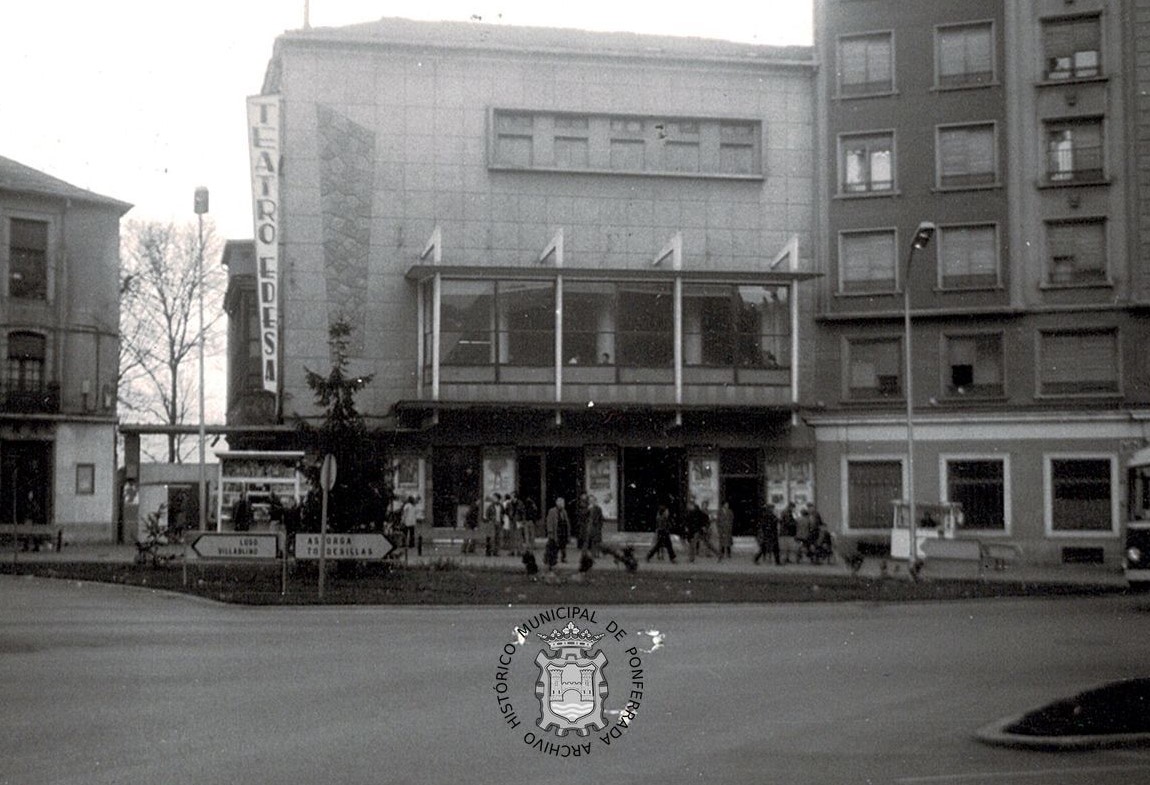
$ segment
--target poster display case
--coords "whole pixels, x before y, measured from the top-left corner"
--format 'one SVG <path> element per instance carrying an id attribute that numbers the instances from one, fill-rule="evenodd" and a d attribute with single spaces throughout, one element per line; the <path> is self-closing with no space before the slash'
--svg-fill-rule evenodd
<path id="1" fill-rule="evenodd" d="M 273 496 L 285 504 L 289 498 L 296 504 L 300 503 L 302 480 L 297 466 L 305 454 L 300 451 L 217 451 L 219 472 L 216 517 L 216 531 L 229 531 L 233 529 L 231 517 L 234 504 L 245 491 L 252 506 L 255 528 L 267 528 L 270 521 L 271 500 Z"/>

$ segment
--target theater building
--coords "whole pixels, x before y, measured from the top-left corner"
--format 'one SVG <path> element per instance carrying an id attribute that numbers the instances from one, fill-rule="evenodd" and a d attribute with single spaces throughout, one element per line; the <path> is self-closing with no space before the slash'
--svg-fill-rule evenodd
<path id="1" fill-rule="evenodd" d="M 3 288 L 0 292 L 0 347 L 5 363 L 0 385 L 0 524 L 7 533 L 17 526 L 24 532 L 38 531 L 54 541 L 61 533 L 66 541 L 111 541 L 115 538 L 116 388 L 119 339 L 119 221 L 132 205 L 76 187 L 11 159 L 0 157 L 0 267 L 3 271 Z"/>
<path id="2" fill-rule="evenodd" d="M 304 371 L 329 369 L 328 326 L 338 319 L 351 324 L 352 371 L 375 375 L 357 399 L 358 408 L 387 441 L 390 459 L 380 470 L 402 493 L 420 496 L 424 517 L 437 527 L 457 526 L 464 508 L 482 496 L 515 490 L 544 510 L 559 496 L 594 493 L 611 525 L 625 531 L 650 530 L 660 501 L 680 509 L 691 496 L 715 510 L 726 499 L 746 532 L 762 503 L 813 498 L 814 437 L 798 415 L 813 382 L 815 70 L 811 49 L 633 35 L 386 19 L 368 24 L 290 32 L 278 38 L 253 119 L 257 212 L 265 221 L 251 260 L 233 247 L 236 269 L 255 270 L 255 279 L 235 280 L 229 308 L 274 291 L 275 299 L 245 334 L 246 380 L 239 380 L 233 355 L 228 423 L 283 425 L 318 415 Z"/>
<path id="3" fill-rule="evenodd" d="M 817 433 L 817 500 L 845 532 L 881 533 L 890 529 L 892 499 L 906 498 L 910 469 L 906 426 L 908 386 L 913 392 L 915 498 L 963 503 L 962 536 L 1017 545 L 1028 562 L 1120 564 L 1124 523 L 1133 512 L 1125 484 L 1125 461 L 1147 442 L 1150 413 L 1147 356 L 1150 285 L 1134 187 L 1146 177 L 1129 151 L 1145 147 L 1144 112 L 1132 115 L 1137 37 L 1132 4 L 1085 0 L 969 0 L 959 3 L 821 0 L 816 4 L 816 47 L 819 59 L 818 230 L 820 238 L 817 318 L 818 356 L 809 422 Z M 914 250 L 912 239 L 923 220 L 936 225 L 929 244 Z M 912 335 L 909 367 L 905 358 L 904 293 L 908 294 Z"/>

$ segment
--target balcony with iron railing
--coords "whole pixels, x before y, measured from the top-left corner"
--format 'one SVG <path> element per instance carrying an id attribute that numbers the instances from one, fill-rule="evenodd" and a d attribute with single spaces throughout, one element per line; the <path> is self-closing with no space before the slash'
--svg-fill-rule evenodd
<path id="1" fill-rule="evenodd" d="M 1051 185 L 1069 185 L 1101 182 L 1105 180 L 1103 146 L 1099 144 L 1067 146 L 1061 143 L 1053 143 L 1047 147 L 1046 164 L 1046 184 Z"/>
<path id="2" fill-rule="evenodd" d="M 5 380 L 0 380 L 0 413 L 9 414 L 55 414 L 61 411 L 60 387 L 58 383 L 48 383 L 41 385 L 18 384 Z"/>

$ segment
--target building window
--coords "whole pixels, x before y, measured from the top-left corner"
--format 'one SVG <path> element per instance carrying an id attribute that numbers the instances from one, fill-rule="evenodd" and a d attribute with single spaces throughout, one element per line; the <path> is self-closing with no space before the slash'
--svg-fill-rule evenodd
<path id="1" fill-rule="evenodd" d="M 848 460 L 846 464 L 847 486 L 847 527 L 852 530 L 863 529 L 888 529 L 892 528 L 893 512 L 892 502 L 902 497 L 902 465 L 900 460 Z"/>
<path id="2" fill-rule="evenodd" d="M 589 127 L 588 118 L 584 116 L 557 115 L 554 119 L 555 134 L 553 143 L 554 147 L 555 165 L 560 168 L 579 169 L 590 166 L 589 143 Z"/>
<path id="3" fill-rule="evenodd" d="M 498 287 L 499 338 L 499 362 L 503 364 L 525 366 L 553 366 L 555 351 L 554 327 L 555 323 L 555 306 L 554 287 L 551 282 L 499 282 Z"/>
<path id="4" fill-rule="evenodd" d="M 1056 396 L 1064 395 L 1117 394 L 1119 390 L 1118 351 L 1118 334 L 1116 330 L 1093 330 L 1089 331 L 1053 331 L 1040 333 L 1039 394 Z"/>
<path id="5" fill-rule="evenodd" d="M 575 281 L 566 281 L 563 290 L 563 347 L 566 362 L 581 365 L 595 364 L 608 365 L 613 363 L 616 356 L 615 347 L 616 322 L 615 287 L 610 283 Z"/>
<path id="6" fill-rule="evenodd" d="M 719 166 L 721 172 L 734 174 L 752 174 L 757 168 L 755 159 L 757 127 L 751 123 L 722 122 L 719 127 L 720 135 Z"/>
<path id="7" fill-rule="evenodd" d="M 94 495 L 95 491 L 95 465 L 90 463 L 82 463 L 76 465 L 76 476 L 75 491 L 76 495 Z"/>
<path id="8" fill-rule="evenodd" d="M 877 339 L 847 339 L 847 398 L 854 400 L 868 400 L 901 397 L 901 341 L 894 338 Z"/>
<path id="9" fill-rule="evenodd" d="M 9 223 L 9 296 L 24 299 L 46 300 L 48 291 L 48 223 L 44 221 L 12 218 Z"/>
<path id="10" fill-rule="evenodd" d="M 493 339 L 494 325 L 494 283 L 489 281 L 444 281 L 442 285 L 440 328 L 441 362 L 445 365 L 492 365 L 495 360 Z"/>
<path id="11" fill-rule="evenodd" d="M 736 361 L 740 367 L 757 368 L 790 367 L 790 313 L 788 303 L 789 290 L 785 287 L 739 286 L 737 290 L 735 327 L 735 347 Z"/>
<path id="12" fill-rule="evenodd" d="M 845 194 L 892 192 L 894 188 L 893 133 L 883 133 L 842 137 L 840 141 L 840 191 Z"/>
<path id="13" fill-rule="evenodd" d="M 1052 81 L 1092 78 L 1101 76 L 1101 21 L 1099 15 L 1045 20 L 1042 25 L 1045 62 L 1045 79 Z"/>
<path id="14" fill-rule="evenodd" d="M 1104 179 L 1103 154 L 1103 132 L 1101 119 L 1053 120 L 1045 124 L 1047 160 L 1047 180 L 1052 184 L 1098 181 Z"/>
<path id="15" fill-rule="evenodd" d="M 1048 222 L 1047 235 L 1048 283 L 1055 285 L 1088 285 L 1108 282 L 1106 258 L 1106 226 L 1104 218 L 1082 220 Z"/>
<path id="16" fill-rule="evenodd" d="M 894 88 L 893 47 L 893 35 L 889 32 L 841 37 L 838 42 L 839 92 L 841 96 L 853 96 L 879 94 L 892 92 Z"/>
<path id="17" fill-rule="evenodd" d="M 845 232 L 840 235 L 839 251 L 840 291 L 844 293 L 894 292 L 897 288 L 896 271 L 896 234 L 894 230 L 877 230 L 860 232 Z"/>
<path id="18" fill-rule="evenodd" d="M 944 336 L 948 375 L 946 386 L 948 394 L 955 396 L 980 397 L 1000 397 L 1004 395 L 1002 336 L 998 334 Z"/>
<path id="19" fill-rule="evenodd" d="M 683 286 L 683 363 L 689 366 L 731 366 L 734 361 L 734 327 L 731 287 L 722 285 L 702 285 L 688 284 Z"/>
<path id="20" fill-rule="evenodd" d="M 672 367 L 674 354 L 674 327 L 673 296 L 671 286 L 663 284 L 620 284 L 618 290 L 618 364 L 633 367 Z"/>
<path id="21" fill-rule="evenodd" d="M 670 172 L 694 173 L 700 171 L 700 132 L 699 123 L 694 121 L 671 121 L 656 127 L 664 144 L 664 169 Z"/>
<path id="22" fill-rule="evenodd" d="M 1115 530 L 1114 477 L 1114 461 L 1112 457 L 1065 457 L 1049 456 L 1046 463 L 1048 512 L 1050 533 L 1109 533 Z"/>
<path id="23" fill-rule="evenodd" d="M 995 135 L 995 128 L 992 122 L 978 125 L 939 128 L 937 138 L 938 160 L 938 185 L 942 188 L 956 188 L 995 184 L 998 180 Z"/>
<path id="24" fill-rule="evenodd" d="M 962 529 L 1006 531 L 1006 464 L 1002 458 L 983 459 L 946 459 L 944 463 L 947 502 L 962 504 Z"/>
<path id="25" fill-rule="evenodd" d="M 940 228 L 939 249 L 940 286 L 945 289 L 960 289 L 991 288 L 999 285 L 999 271 L 997 229 L 994 225 L 975 226 L 953 226 Z"/>
<path id="26" fill-rule="evenodd" d="M 7 363 L 5 373 L 5 384 L 8 392 L 42 392 L 45 384 L 46 338 L 40 334 L 25 332 L 10 332 L 8 338 Z"/>
<path id="27" fill-rule="evenodd" d="M 633 174 L 758 177 L 761 167 L 761 121 L 708 118 L 641 117 L 618 115 L 579 115 L 496 109 L 492 114 L 490 149 L 491 166 L 501 168 L 579 171 L 596 173 L 625 172 Z"/>
<path id="28" fill-rule="evenodd" d="M 990 84 L 995 80 L 994 67 L 993 28 L 991 23 L 982 23 L 941 27 L 936 32 L 936 60 L 937 86 L 945 88 L 968 87 Z"/>

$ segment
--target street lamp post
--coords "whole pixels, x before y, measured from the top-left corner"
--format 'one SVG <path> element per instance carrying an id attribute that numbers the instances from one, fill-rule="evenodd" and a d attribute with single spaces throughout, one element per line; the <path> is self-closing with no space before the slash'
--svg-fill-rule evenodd
<path id="1" fill-rule="evenodd" d="M 910 274 L 915 252 L 924 248 L 929 244 L 937 228 L 932 222 L 924 221 L 918 225 L 908 252 L 903 288 L 906 421 L 907 461 L 907 506 L 909 539 L 908 570 L 912 576 L 917 575 L 917 533 L 915 487 L 913 406 L 913 386 L 910 302 Z"/>
<path id="2" fill-rule="evenodd" d="M 196 187 L 194 198 L 194 210 L 197 216 L 198 223 L 197 288 L 198 299 L 199 399 L 198 403 L 199 413 L 198 419 L 199 433 L 199 531 L 206 531 L 207 512 L 205 408 L 205 343 L 203 294 L 204 276 L 203 215 L 208 212 L 209 194 L 207 187 Z"/>

